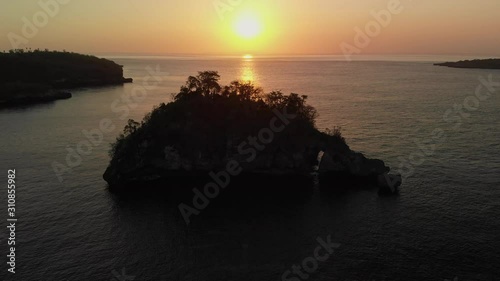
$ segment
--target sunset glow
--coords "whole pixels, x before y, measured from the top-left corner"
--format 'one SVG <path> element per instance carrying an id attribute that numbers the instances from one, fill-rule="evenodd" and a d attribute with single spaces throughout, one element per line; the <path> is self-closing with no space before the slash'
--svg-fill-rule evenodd
<path id="1" fill-rule="evenodd" d="M 498 15 L 500 2 L 496 0 L 483 0 L 480 5 L 474 2 L 464 0 L 448 1 L 397 1 L 398 12 L 389 14 L 390 21 L 372 25 L 378 19 L 383 21 L 388 17 L 386 12 L 392 0 L 355 1 L 333 0 L 318 0 L 311 3 L 300 1 L 239 1 L 187 0 L 182 2 L 153 0 L 131 1 L 108 0 L 99 2 L 91 1 L 70 1 L 66 4 L 60 4 L 47 18 L 47 22 L 40 21 L 43 10 L 37 5 L 38 1 L 4 1 L 0 14 L 2 21 L 0 31 L 4 39 L 0 40 L 0 49 L 6 50 L 11 49 L 13 39 L 21 48 L 63 49 L 88 53 L 180 54 L 242 55 L 249 53 L 256 55 L 343 55 L 341 44 L 346 43 L 356 47 L 356 54 L 368 55 L 377 54 L 473 54 L 496 55 L 500 49 L 500 36 L 494 36 L 494 31 L 500 30 Z M 353 44 L 365 37 L 358 30 L 365 32 L 368 25 L 377 36 L 369 36 L 370 42 L 361 48 Z M 6 37 L 11 33 L 18 37 Z M 39 21 L 43 26 L 34 25 Z M 454 13 L 448 12 L 451 6 Z"/>

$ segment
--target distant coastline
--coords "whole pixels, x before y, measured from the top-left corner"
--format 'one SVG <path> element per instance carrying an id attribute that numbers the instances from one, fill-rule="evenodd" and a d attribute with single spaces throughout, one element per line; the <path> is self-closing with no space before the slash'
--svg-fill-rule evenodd
<path id="1" fill-rule="evenodd" d="M 474 60 L 467 60 L 455 62 L 436 63 L 435 65 L 438 66 L 443 66 L 455 68 L 464 68 L 485 69 L 500 69 L 500 59 L 478 59 Z"/>
<path id="2" fill-rule="evenodd" d="M 27 51 L 21 49 L 0 53 L 0 107 L 8 107 L 22 105 L 27 105 L 63 99 L 72 98 L 68 90 L 82 87 L 91 87 L 113 85 L 119 85 L 132 82 L 132 78 L 123 78 L 123 67 L 110 60 L 75 53 L 44 50 Z"/>

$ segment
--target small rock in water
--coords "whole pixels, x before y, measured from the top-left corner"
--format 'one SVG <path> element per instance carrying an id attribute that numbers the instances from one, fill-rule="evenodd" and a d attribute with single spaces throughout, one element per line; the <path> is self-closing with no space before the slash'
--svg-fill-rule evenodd
<path id="1" fill-rule="evenodd" d="M 397 174 L 391 174 L 385 173 L 383 174 L 378 176 L 377 179 L 377 183 L 379 187 L 379 192 L 383 193 L 384 194 L 395 194 L 399 192 L 399 187 L 400 187 L 402 183 L 402 179 L 401 175 Z"/>

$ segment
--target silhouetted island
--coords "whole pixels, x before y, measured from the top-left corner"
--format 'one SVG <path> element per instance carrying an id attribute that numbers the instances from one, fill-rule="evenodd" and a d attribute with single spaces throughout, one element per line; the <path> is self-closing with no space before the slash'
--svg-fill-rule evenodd
<path id="1" fill-rule="evenodd" d="M 81 87 L 116 85 L 131 82 L 133 80 L 124 78 L 122 66 L 112 61 L 91 56 L 74 53 L 43 50 L 26 51 L 19 49 L 0 53 L 0 106 L 20 105 L 50 101 L 60 99 L 70 98 L 71 94 L 66 90 Z"/>
<path id="2" fill-rule="evenodd" d="M 474 60 L 467 60 L 455 62 L 436 63 L 435 65 L 440 66 L 445 66 L 455 68 L 465 68 L 486 69 L 500 69 L 500 59 L 485 59 L 481 60 L 478 59 Z"/>
<path id="3" fill-rule="evenodd" d="M 221 175 L 234 176 L 250 175 L 254 178 L 279 177 L 310 177 L 313 172 L 318 172 L 322 181 L 345 179 L 361 180 L 383 187 L 387 191 L 394 191 L 401 183 L 400 176 L 386 174 L 391 170 L 380 160 L 366 158 L 363 154 L 351 150 L 341 135 L 339 128 L 322 132 L 315 128 L 316 109 L 306 104 L 307 97 L 296 94 L 285 95 L 278 91 L 264 94 L 262 90 L 249 82 L 234 81 L 227 86 L 218 85 L 220 77 L 216 71 L 199 72 L 196 77 L 190 76 L 186 83 L 174 97 L 174 101 L 167 104 L 163 103 L 153 109 L 140 123 L 131 119 L 110 150 L 111 161 L 103 176 L 112 190 L 135 188 L 144 184 L 165 181 L 172 183 L 201 176 L 221 177 Z"/>

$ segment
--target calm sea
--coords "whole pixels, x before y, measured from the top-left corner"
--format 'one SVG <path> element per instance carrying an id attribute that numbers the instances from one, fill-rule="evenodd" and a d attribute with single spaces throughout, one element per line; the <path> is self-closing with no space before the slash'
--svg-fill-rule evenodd
<path id="1" fill-rule="evenodd" d="M 319 57 L 247 59 L 225 58 L 176 58 L 114 57 L 115 61 L 124 65 L 125 76 L 134 78 L 135 83 L 122 86 L 75 90 L 71 99 L 22 108 L 0 110 L 1 137 L 0 146 L 0 168 L 7 182 L 7 169 L 17 169 L 17 229 L 16 276 L 7 273 L 7 197 L 6 186 L 1 193 L 0 213 L 4 222 L 0 236 L 1 280 L 253 280 L 258 281 L 281 280 L 282 273 L 312 256 L 320 238 L 341 244 L 333 254 L 310 273 L 307 280 L 454 280 L 500 280 L 500 88 L 488 94 L 487 88 L 481 87 L 483 101 L 473 97 L 482 79 L 500 81 L 500 71 L 434 67 L 431 59 L 402 58 L 347 62 Z M 121 196 L 109 193 L 102 175 L 109 162 L 107 151 L 129 118 L 139 120 L 157 104 L 169 101 L 188 76 L 202 70 L 219 70 L 224 83 L 237 79 L 252 80 L 267 91 L 278 90 L 308 95 L 310 104 L 316 107 L 320 115 L 316 125 L 322 129 L 340 126 L 351 148 L 383 161 L 406 176 L 399 197 L 379 197 L 376 190 L 366 189 L 347 192 L 326 192 L 315 186 L 304 194 L 283 196 L 262 194 L 240 203 L 225 202 L 223 198 L 216 199 L 187 227 L 179 213 L 175 195 L 149 195 L 139 189 L 136 195 Z M 82 159 L 81 164 L 66 172 L 60 182 L 52 167 L 53 162 L 66 163 L 67 151 L 86 139 L 81 130 L 95 130 L 103 118 L 109 118 L 116 127 Z M 144 101 L 127 104 L 127 96 L 141 85 L 148 74 L 147 67 L 160 70 L 158 87 L 148 90 Z M 115 106 L 130 108 L 118 111 Z"/>

